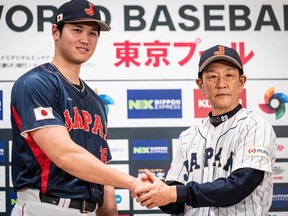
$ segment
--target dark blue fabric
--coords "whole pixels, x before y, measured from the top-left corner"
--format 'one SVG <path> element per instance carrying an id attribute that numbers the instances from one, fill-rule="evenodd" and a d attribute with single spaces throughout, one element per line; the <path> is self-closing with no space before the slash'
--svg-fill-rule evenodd
<path id="1" fill-rule="evenodd" d="M 262 171 L 250 168 L 243 168 L 235 171 L 227 178 L 219 178 L 214 181 L 200 184 L 196 182 L 190 182 L 186 185 L 180 185 L 176 184 L 177 192 L 177 202 L 160 207 L 163 212 L 171 214 L 179 214 L 184 212 L 184 203 L 195 208 L 200 207 L 221 207 L 230 206 L 236 204 L 244 199 L 256 189 L 263 179 L 264 175 L 264 171 Z"/>
<path id="2" fill-rule="evenodd" d="M 107 117 L 104 104 L 100 97 L 87 85 L 84 82 L 85 90 L 79 91 L 72 85 L 63 78 L 51 64 L 47 63 L 33 69 L 18 79 L 15 83 L 12 90 L 11 107 L 14 111 L 11 116 L 13 138 L 12 161 L 12 179 L 15 190 L 26 188 L 35 188 L 52 196 L 65 198 L 84 199 L 98 202 L 101 206 L 103 198 L 103 185 L 93 184 L 79 179 L 67 173 L 52 163 L 33 140 L 28 140 L 19 134 L 23 132 L 28 132 L 35 129 L 50 126 L 61 126 L 66 127 L 73 141 L 84 148 L 105 163 L 111 160 L 111 153 L 107 141 Z M 53 111 L 53 116 L 50 118 L 37 119 L 35 112 L 40 107 L 47 107 Z M 45 179 L 43 179 L 43 173 L 47 173 Z"/>

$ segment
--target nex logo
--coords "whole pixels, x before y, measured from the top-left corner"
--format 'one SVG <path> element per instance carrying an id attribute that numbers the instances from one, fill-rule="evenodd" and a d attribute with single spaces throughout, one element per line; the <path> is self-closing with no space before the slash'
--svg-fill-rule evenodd
<path id="1" fill-rule="evenodd" d="M 132 109 L 139 110 L 150 110 L 148 109 L 152 110 L 154 109 L 153 104 L 154 100 L 129 100 L 128 103 L 129 110 L 134 110 Z"/>
<path id="2" fill-rule="evenodd" d="M 136 154 L 149 154 L 150 152 L 150 148 L 148 147 L 134 147 L 133 149 L 133 153 Z"/>

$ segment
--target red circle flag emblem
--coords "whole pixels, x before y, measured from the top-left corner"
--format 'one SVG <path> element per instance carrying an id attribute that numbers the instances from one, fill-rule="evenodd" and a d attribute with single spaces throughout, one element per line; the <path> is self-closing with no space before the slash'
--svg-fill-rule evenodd
<path id="1" fill-rule="evenodd" d="M 53 114 L 52 107 L 39 107 L 34 109 L 34 113 L 36 121 L 41 120 L 49 119 L 53 119 L 55 118 Z"/>

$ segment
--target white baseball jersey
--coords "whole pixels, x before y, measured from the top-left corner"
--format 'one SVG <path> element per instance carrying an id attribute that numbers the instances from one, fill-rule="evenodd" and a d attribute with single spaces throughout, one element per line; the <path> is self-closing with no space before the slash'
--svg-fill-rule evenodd
<path id="1" fill-rule="evenodd" d="M 176 155 L 172 162 L 171 167 L 165 180 L 168 181 L 176 181 L 185 184 L 191 181 L 200 183 L 211 182 L 222 177 L 226 178 L 234 171 L 241 168 L 253 168 L 259 170 L 266 171 L 263 180 L 257 188 L 247 197 L 236 205 L 225 207 L 212 207 L 194 208 L 190 206 L 185 206 L 185 216 L 212 216 L 216 215 L 223 216 L 253 216 L 262 216 L 267 215 L 272 202 L 273 189 L 272 176 L 272 166 L 275 162 L 276 146 L 276 137 L 271 125 L 267 122 L 246 109 L 243 108 L 233 116 L 216 127 L 211 124 L 208 118 L 204 119 L 201 125 L 197 126 L 193 126 L 181 133 L 179 140 L 179 144 Z"/>

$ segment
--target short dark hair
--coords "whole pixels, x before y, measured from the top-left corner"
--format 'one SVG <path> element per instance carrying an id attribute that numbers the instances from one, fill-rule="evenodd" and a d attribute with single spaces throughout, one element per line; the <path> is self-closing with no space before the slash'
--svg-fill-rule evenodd
<path id="1" fill-rule="evenodd" d="M 62 34 L 63 28 L 65 24 L 66 23 L 60 23 L 62 24 L 58 24 L 57 27 L 60 32 L 60 37 Z M 100 35 L 100 29 L 97 23 L 98 29 L 98 38 Z"/>

